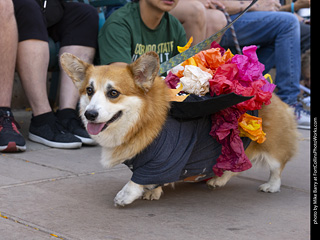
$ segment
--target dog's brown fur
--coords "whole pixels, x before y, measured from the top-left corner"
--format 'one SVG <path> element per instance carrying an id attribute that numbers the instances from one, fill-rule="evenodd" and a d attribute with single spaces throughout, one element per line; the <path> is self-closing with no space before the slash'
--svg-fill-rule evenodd
<path id="1" fill-rule="evenodd" d="M 285 165 L 291 158 L 295 153 L 297 149 L 297 125 L 292 112 L 288 105 L 281 101 L 278 96 L 274 94 L 272 98 L 272 102 L 270 105 L 266 105 L 259 111 L 259 115 L 263 120 L 263 129 L 266 133 L 267 140 L 263 144 L 259 144 L 256 142 L 252 142 L 247 149 L 246 153 L 249 159 L 254 159 L 262 152 L 268 153 L 272 157 L 279 160 L 281 171 L 282 171 Z"/>
<path id="2" fill-rule="evenodd" d="M 86 96 L 86 89 L 90 83 L 89 79 L 95 79 L 97 89 L 102 89 L 107 80 L 112 80 L 115 87 L 121 94 L 118 98 L 109 100 L 115 104 L 120 104 L 129 96 L 135 96 L 142 100 L 142 107 L 138 110 L 140 116 L 136 123 L 130 128 L 120 144 L 115 147 L 112 154 L 114 161 L 109 165 L 112 166 L 121 163 L 122 160 L 130 159 L 141 151 L 153 141 L 160 131 L 165 121 L 170 104 L 170 99 L 168 89 L 161 78 L 157 76 L 159 68 L 158 61 L 158 56 L 154 53 L 149 53 L 135 62 L 126 67 L 112 66 L 96 66 L 90 65 L 70 54 L 66 54 L 61 57 L 61 64 L 66 73 L 69 75 L 79 90 L 80 96 Z M 85 109 L 80 107 L 80 115 L 83 116 Z M 105 131 L 100 134 L 113 134 Z"/>
<path id="3" fill-rule="evenodd" d="M 89 123 L 84 115 L 86 110 L 95 106 L 92 102 L 99 104 L 104 101 L 105 109 L 101 109 L 102 113 L 116 107 L 115 113 L 119 108 L 123 113 L 120 118 L 113 122 L 96 136 L 92 136 L 103 147 L 102 162 L 104 166 L 111 167 L 133 157 L 149 145 L 159 133 L 166 119 L 170 101 L 169 91 L 163 80 L 157 76 L 159 68 L 159 60 L 156 53 L 150 52 L 140 57 L 137 61 L 125 67 L 109 66 L 95 66 L 85 63 L 71 54 L 62 54 L 61 59 L 61 64 L 63 68 L 73 81 L 79 90 L 80 96 L 80 113 L 85 125 Z M 294 154 L 297 148 L 297 129 L 292 110 L 274 94 L 271 104 L 262 108 L 259 112 L 259 117 L 263 118 L 263 129 L 266 133 L 267 140 L 263 144 L 251 143 L 245 152 L 253 162 L 265 162 L 270 168 L 270 177 L 269 182 L 260 186 L 260 190 L 267 192 L 275 192 L 280 190 L 280 175 L 285 165 Z M 161 187 L 148 191 L 149 187 L 139 185 L 129 181 L 125 187 L 118 193 L 115 199 L 115 204 L 123 206 L 130 203 L 144 194 L 146 199 L 159 199 L 162 192 Z M 220 178 L 213 178 L 206 183 L 211 187 L 222 186 L 236 173 L 227 172 Z M 101 97 L 93 100 L 94 96 L 88 96 L 86 88 L 94 84 L 95 91 L 100 93 Z M 121 94 L 116 98 L 108 98 L 106 87 L 117 90 Z M 103 121 L 107 122 L 111 117 L 113 113 Z M 131 110 L 130 114 L 125 113 Z M 135 106 L 132 102 L 136 102 Z"/>
<path id="4" fill-rule="evenodd" d="M 263 106 L 261 110 L 259 110 L 259 115 L 262 119 L 263 130 L 266 134 L 266 141 L 260 145 L 256 142 L 251 142 L 245 152 L 252 163 L 267 166 L 270 170 L 270 174 L 269 181 L 259 187 L 260 190 L 266 192 L 276 192 L 280 191 L 281 179 L 281 174 L 287 162 L 293 157 L 297 150 L 298 144 L 298 135 L 297 126 L 292 109 L 288 105 L 281 101 L 279 97 L 274 94 L 271 100 L 271 104 Z M 238 174 L 226 171 L 221 178 L 216 177 L 206 183 L 211 187 L 222 187 L 228 182 L 230 178 Z"/>

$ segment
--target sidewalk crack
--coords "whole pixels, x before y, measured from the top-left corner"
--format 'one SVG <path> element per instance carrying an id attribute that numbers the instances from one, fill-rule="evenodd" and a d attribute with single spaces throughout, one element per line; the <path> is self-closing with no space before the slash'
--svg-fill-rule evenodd
<path id="1" fill-rule="evenodd" d="M 71 238 L 52 230 L 41 226 L 31 222 L 11 215 L 7 213 L 1 212 L 0 213 L 0 217 L 7 220 L 24 226 L 32 229 L 49 235 L 58 239 L 67 240 L 71 240 Z"/>

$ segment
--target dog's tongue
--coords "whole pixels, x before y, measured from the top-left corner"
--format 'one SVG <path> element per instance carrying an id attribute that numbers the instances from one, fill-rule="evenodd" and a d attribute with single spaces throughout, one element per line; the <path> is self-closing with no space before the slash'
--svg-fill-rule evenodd
<path id="1" fill-rule="evenodd" d="M 88 123 L 87 126 L 87 130 L 90 135 L 95 135 L 99 134 L 105 125 L 105 123 Z"/>

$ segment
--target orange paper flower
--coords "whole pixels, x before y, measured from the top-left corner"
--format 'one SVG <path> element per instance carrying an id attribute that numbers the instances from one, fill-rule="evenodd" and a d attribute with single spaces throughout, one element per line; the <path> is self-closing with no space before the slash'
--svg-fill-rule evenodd
<path id="1" fill-rule="evenodd" d="M 246 113 L 240 117 L 238 121 L 238 125 L 240 132 L 240 137 L 248 137 L 252 140 L 255 141 L 260 144 L 264 142 L 266 139 L 265 134 L 262 129 L 262 120 L 261 118 L 252 116 Z"/>

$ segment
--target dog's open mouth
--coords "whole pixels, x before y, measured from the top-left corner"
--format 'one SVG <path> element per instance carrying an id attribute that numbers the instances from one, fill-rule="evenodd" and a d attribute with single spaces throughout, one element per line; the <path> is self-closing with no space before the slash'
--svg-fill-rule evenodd
<path id="1" fill-rule="evenodd" d="M 87 125 L 87 130 L 90 135 L 96 135 L 103 131 L 104 130 L 113 122 L 119 119 L 122 115 L 122 111 L 120 111 L 116 113 L 108 122 L 104 123 L 99 123 L 89 122 Z"/>

